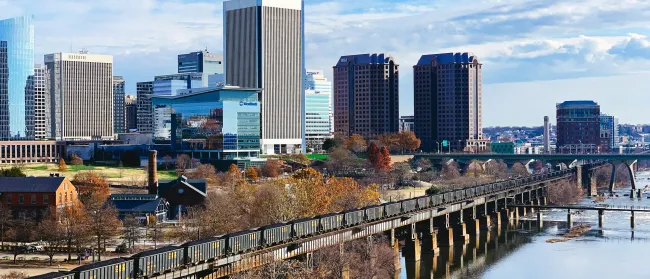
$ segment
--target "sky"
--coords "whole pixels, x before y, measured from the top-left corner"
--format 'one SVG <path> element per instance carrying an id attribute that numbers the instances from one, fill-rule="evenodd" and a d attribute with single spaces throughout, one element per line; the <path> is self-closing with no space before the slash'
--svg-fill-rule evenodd
<path id="1" fill-rule="evenodd" d="M 621 123 L 650 123 L 645 119 L 650 97 L 650 1 L 643 0 L 325 0 L 305 0 L 306 66 L 310 69 L 322 69 L 331 80 L 333 66 L 340 56 L 365 53 L 390 53 L 400 65 L 400 115 L 413 115 L 413 66 L 422 54 L 453 52 L 473 52 L 483 65 L 483 126 L 542 125 L 544 115 L 555 118 L 555 104 L 563 101 L 591 99 L 599 103 L 602 112 L 619 117 Z M 0 19 L 31 14 L 35 16 L 35 42 L 37 63 L 47 53 L 87 50 L 91 53 L 114 55 L 114 74 L 124 76 L 127 82 L 127 93 L 135 94 L 135 82 L 151 80 L 155 75 L 175 73 L 177 54 L 206 49 L 216 53 L 222 51 L 222 0 L 0 0 Z"/>

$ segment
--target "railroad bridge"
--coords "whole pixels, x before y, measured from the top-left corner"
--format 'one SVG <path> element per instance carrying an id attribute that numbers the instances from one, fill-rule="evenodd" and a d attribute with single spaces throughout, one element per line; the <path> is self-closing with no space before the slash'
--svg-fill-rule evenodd
<path id="1" fill-rule="evenodd" d="M 518 204 L 526 204 L 536 206 L 546 205 L 546 189 L 549 184 L 562 179 L 577 179 L 583 176 L 582 172 L 601 166 L 601 164 L 584 164 L 579 168 L 557 171 L 550 174 L 533 176 L 466 188 L 445 193 L 451 195 L 441 203 L 427 208 L 421 208 L 379 220 L 320 234 L 246 253 L 226 256 L 213 261 L 183 268 L 150 278 L 220 278 L 273 262 L 294 258 L 300 256 L 310 259 L 313 252 L 326 247 L 339 246 L 343 252 L 345 243 L 357 239 L 371 238 L 376 235 L 385 234 L 390 237 L 390 242 L 395 252 L 399 253 L 399 237 L 406 241 L 403 252 L 408 262 L 419 261 L 422 253 L 438 254 L 440 247 L 449 247 L 467 244 L 471 235 L 478 236 L 481 230 L 487 230 L 492 226 L 501 227 L 506 220 L 514 218 L 514 214 L 524 215 L 529 208 L 512 207 Z M 472 189 L 472 193 L 479 193 L 479 186 L 481 194 L 458 196 L 457 191 L 468 191 Z M 343 279 L 350 275 L 343 273 Z M 399 256 L 395 264 L 399 266 Z"/>

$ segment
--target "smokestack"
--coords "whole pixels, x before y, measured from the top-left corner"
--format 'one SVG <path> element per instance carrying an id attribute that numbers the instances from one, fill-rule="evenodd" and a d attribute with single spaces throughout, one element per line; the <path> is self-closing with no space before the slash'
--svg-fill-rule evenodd
<path id="1" fill-rule="evenodd" d="M 149 194 L 158 194 L 158 190 L 157 167 L 157 151 L 155 150 L 150 150 L 148 154 L 148 186 Z"/>
<path id="2" fill-rule="evenodd" d="M 550 135 L 549 118 L 548 116 L 544 116 L 544 152 L 545 154 L 549 154 L 550 152 Z"/>

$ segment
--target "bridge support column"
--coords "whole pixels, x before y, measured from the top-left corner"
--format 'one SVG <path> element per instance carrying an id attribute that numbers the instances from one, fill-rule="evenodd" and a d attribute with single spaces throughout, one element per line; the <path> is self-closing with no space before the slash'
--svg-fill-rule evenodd
<path id="1" fill-rule="evenodd" d="M 541 211 L 538 211 L 537 214 L 537 227 L 540 232 L 543 228 L 543 215 Z"/>
<path id="2" fill-rule="evenodd" d="M 521 207 L 521 216 L 526 216 L 527 214 L 527 208 L 525 207 Z"/>
<path id="3" fill-rule="evenodd" d="M 428 234 L 424 234 L 424 236 L 422 240 L 422 253 L 427 254 L 432 254 L 437 255 L 439 252 L 437 236 L 438 232 L 436 228 L 434 228 L 434 219 L 430 217 L 429 222 L 429 230 Z"/>
<path id="4" fill-rule="evenodd" d="M 598 195 L 597 186 L 597 181 L 595 177 L 594 171 L 590 171 L 588 175 L 588 195 L 593 197 Z"/>
<path id="5" fill-rule="evenodd" d="M 479 235 L 481 226 L 480 225 L 480 219 L 472 219 L 467 222 L 467 234 L 470 235 Z"/>
<path id="6" fill-rule="evenodd" d="M 535 208 L 531 207 L 530 209 L 530 213 L 533 214 L 535 213 Z M 532 200 L 528 203 L 533 206 L 536 205 L 534 201 Z"/>
<path id="7" fill-rule="evenodd" d="M 503 209 L 502 209 L 500 213 L 501 215 L 502 220 L 506 220 L 506 221 L 510 220 L 510 211 L 507 207 Z"/>
<path id="8" fill-rule="evenodd" d="M 439 230 L 439 236 L 437 237 L 438 241 L 438 246 L 441 247 L 453 247 L 454 243 L 454 235 L 453 228 L 447 228 Z"/>
<path id="9" fill-rule="evenodd" d="M 631 228 L 635 228 L 635 215 L 634 211 L 631 211 L 631 215 L 630 220 Z"/>
<path id="10" fill-rule="evenodd" d="M 601 228 L 603 228 L 604 222 L 604 210 L 598 210 L 598 226 Z"/>
<path id="11" fill-rule="evenodd" d="M 610 163 L 612 164 L 612 170 L 610 180 L 609 190 L 610 194 L 612 194 L 615 186 L 616 176 L 616 167 L 618 163 L 618 161 L 614 161 Z"/>
<path id="12" fill-rule="evenodd" d="M 493 217 L 492 221 L 495 226 L 500 228 L 502 224 L 501 219 L 501 212 L 497 211 L 492 217 Z"/>
<path id="13" fill-rule="evenodd" d="M 577 165 L 575 169 L 576 171 L 576 178 L 577 186 L 578 184 L 581 188 L 583 185 L 583 166 L 581 165 Z"/>
<path id="14" fill-rule="evenodd" d="M 517 220 L 518 222 L 519 218 L 519 208 L 520 207 L 516 206 L 514 208 L 514 216 L 515 220 Z"/>
<path id="15" fill-rule="evenodd" d="M 391 229 L 390 233 L 391 235 L 391 245 L 393 249 L 394 257 L 394 264 L 395 270 L 400 270 L 401 268 L 400 258 L 399 241 L 395 236 L 395 229 Z M 343 253 L 344 249 L 343 242 L 341 245 L 341 253 Z"/>
<path id="16" fill-rule="evenodd" d="M 632 189 L 630 194 L 630 198 L 635 198 L 637 186 L 636 188 L 635 173 L 634 169 L 637 162 L 637 160 L 629 160 L 624 162 L 626 163 L 625 164 L 629 173 Z"/>
<path id="17" fill-rule="evenodd" d="M 482 216 L 479 221 L 481 230 L 489 230 L 491 224 L 490 215 L 484 215 L 486 216 Z"/>
<path id="18" fill-rule="evenodd" d="M 454 241 L 462 242 L 463 243 L 467 243 L 469 240 L 469 236 L 466 232 L 467 227 L 465 223 L 461 223 L 461 224 L 456 225 L 454 229 L 453 230 L 455 235 L 454 236 Z"/>
<path id="19" fill-rule="evenodd" d="M 567 225 L 569 229 L 573 227 L 573 221 L 572 214 L 570 209 L 568 209 L 567 220 Z"/>
<path id="20" fill-rule="evenodd" d="M 410 229 L 410 236 L 406 240 L 406 244 L 404 248 L 404 257 L 407 262 L 419 262 L 421 257 L 421 249 L 420 242 L 415 226 L 417 225 L 413 222 Z"/>

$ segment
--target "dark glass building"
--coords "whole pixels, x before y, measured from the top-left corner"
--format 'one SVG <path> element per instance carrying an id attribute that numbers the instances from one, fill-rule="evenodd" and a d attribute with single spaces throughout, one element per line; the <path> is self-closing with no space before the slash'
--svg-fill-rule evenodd
<path id="1" fill-rule="evenodd" d="M 28 83 L 34 74 L 34 29 L 32 16 L 25 16 L 15 18 L 0 20 L 0 140 L 19 139 L 28 139 L 33 138 L 34 117 L 33 106 L 33 97 L 29 96 Z"/>
<path id="2" fill-rule="evenodd" d="M 205 51 L 201 51 L 178 55 L 178 73 L 202 73 L 202 86 L 204 87 L 215 86 L 218 81 L 222 81 L 224 72 L 223 61 L 223 55 L 219 54 L 211 53 L 206 50 Z M 217 78 L 216 76 L 221 76 L 221 78 Z M 213 82 L 210 81 L 214 78 Z"/>
<path id="3" fill-rule="evenodd" d="M 600 138 L 600 106 L 593 101 L 566 101 L 556 105 L 557 129 L 557 141 L 556 148 L 559 153 L 590 153 L 599 152 L 601 143 Z"/>
<path id="4" fill-rule="evenodd" d="M 192 154 L 192 157 L 206 161 L 211 160 L 234 160 L 240 158 L 251 158 L 259 157 L 260 147 L 261 124 L 260 119 L 261 108 L 258 99 L 262 89 L 254 89 L 234 87 L 225 87 L 221 88 L 211 88 L 189 89 L 178 96 L 153 96 L 152 100 L 154 120 L 154 139 L 158 142 L 171 142 L 173 151 Z"/>

